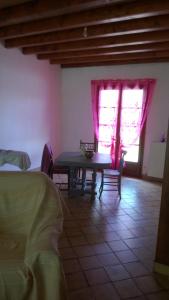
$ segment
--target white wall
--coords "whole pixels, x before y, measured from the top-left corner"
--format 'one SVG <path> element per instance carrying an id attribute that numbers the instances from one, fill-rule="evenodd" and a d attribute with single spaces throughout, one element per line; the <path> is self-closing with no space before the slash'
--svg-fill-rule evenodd
<path id="1" fill-rule="evenodd" d="M 60 152 L 60 103 L 61 95 L 60 91 L 61 81 L 61 72 L 59 66 L 52 66 L 46 61 L 38 61 L 35 56 L 26 56 L 21 53 L 20 50 L 8 50 L 1 46 L 0 47 L 0 149 L 9 149 L 25 151 L 29 153 L 32 163 L 31 168 L 36 168 L 40 166 L 41 156 L 44 144 L 49 141 L 52 145 L 55 155 Z"/>
<path id="2" fill-rule="evenodd" d="M 78 150 L 80 138 L 81 139 L 89 141 L 93 141 L 92 111 L 91 106 L 91 80 L 102 79 L 118 79 L 148 78 L 156 78 L 157 82 L 152 103 L 151 108 L 147 122 L 143 168 L 143 174 L 147 174 L 147 165 L 149 157 L 149 150 L 152 141 L 158 141 L 164 132 L 166 135 L 167 130 L 169 115 L 169 63 L 158 63 L 156 64 L 146 64 L 96 67 L 62 69 L 62 142 L 63 150 L 67 151 L 70 150 Z"/>

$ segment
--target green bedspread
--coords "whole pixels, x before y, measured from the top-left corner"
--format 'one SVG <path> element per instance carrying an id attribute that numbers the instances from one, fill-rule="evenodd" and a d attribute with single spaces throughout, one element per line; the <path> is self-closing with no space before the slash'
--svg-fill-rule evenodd
<path id="1" fill-rule="evenodd" d="M 53 183 L 45 174 L 38 172 L 3 172 L 0 172 L 0 300 L 58 300 L 65 299 L 64 290 L 63 278 L 58 254 L 57 245 L 58 236 L 62 228 L 62 214 L 60 196 Z"/>

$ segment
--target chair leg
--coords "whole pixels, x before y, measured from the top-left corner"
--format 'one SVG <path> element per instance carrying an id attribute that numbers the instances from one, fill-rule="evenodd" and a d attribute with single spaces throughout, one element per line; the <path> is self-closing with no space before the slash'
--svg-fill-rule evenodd
<path id="1" fill-rule="evenodd" d="M 101 172 L 101 182 L 99 190 L 99 201 L 100 199 L 103 191 L 104 181 L 104 172 Z"/>
<path id="2" fill-rule="evenodd" d="M 103 185 L 103 172 L 101 172 L 101 183 L 99 188 L 99 192 L 100 192 Z"/>
<path id="3" fill-rule="evenodd" d="M 118 190 L 120 201 L 121 199 L 121 178 L 119 176 L 118 181 Z"/>

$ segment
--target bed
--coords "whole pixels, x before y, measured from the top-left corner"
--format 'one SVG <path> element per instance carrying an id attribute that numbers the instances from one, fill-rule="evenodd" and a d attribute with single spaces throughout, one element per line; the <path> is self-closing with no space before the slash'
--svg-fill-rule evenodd
<path id="1" fill-rule="evenodd" d="M 40 172 L 6 172 L 0 172 L 0 300 L 65 300 L 64 281 L 58 251 L 57 243 L 59 234 L 62 230 L 62 224 L 63 220 L 60 195 L 52 181 L 44 174 Z"/>

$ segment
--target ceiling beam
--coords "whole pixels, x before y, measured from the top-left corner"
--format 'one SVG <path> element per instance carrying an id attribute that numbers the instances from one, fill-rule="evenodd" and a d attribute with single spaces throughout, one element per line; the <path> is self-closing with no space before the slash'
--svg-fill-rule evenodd
<path id="1" fill-rule="evenodd" d="M 169 13 L 169 0 L 163 1 L 163 6 L 161 2 L 155 0 L 153 1 L 143 1 L 139 3 L 125 3 L 116 5 L 111 5 L 109 0 L 109 5 L 99 8 L 95 8 L 94 10 L 79 12 L 78 13 L 66 14 L 61 16 L 53 17 L 46 19 L 29 22 L 26 22 L 21 24 L 17 24 L 10 26 L 0 27 L 0 38 L 6 38 L 18 36 L 34 34 L 47 32 L 61 30 L 71 29 L 83 26 L 88 26 L 113 22 L 129 20 L 132 18 L 141 18 L 160 15 L 164 15 Z M 2 26 L 1 21 L 1 9 L 0 12 L 0 26 Z M 33 3 L 29 3 L 25 5 L 33 6 Z M 100 6 L 104 1 L 100 1 Z M 90 4 L 94 2 L 93 0 Z M 42 6 L 41 10 L 44 8 Z"/>
<path id="2" fill-rule="evenodd" d="M 62 64 L 61 67 L 63 68 L 88 67 L 100 66 L 104 66 L 109 65 L 107 66 L 114 65 L 118 65 L 135 64 L 151 63 L 155 63 L 168 62 L 169 60 L 169 58 L 146 58 L 142 59 L 138 58 L 140 59 L 128 59 L 112 61 L 103 62 L 87 63 L 86 61 L 86 63 Z"/>
<path id="3" fill-rule="evenodd" d="M 27 2 L 31 2 L 33 0 L 0 0 L 0 9 L 7 7 L 14 6 L 15 5 L 19 5 Z"/>
<path id="4" fill-rule="evenodd" d="M 79 57 L 71 58 L 65 58 L 60 60 L 52 59 L 50 61 L 51 64 L 68 64 L 77 63 L 75 64 L 82 63 L 90 63 L 111 61 L 129 59 L 127 60 L 134 59 L 140 59 L 155 58 L 153 59 L 160 58 L 165 58 L 169 59 L 169 51 L 166 50 L 166 51 L 142 53 L 127 54 L 107 55 L 93 56 L 87 57 L 83 57 L 77 58 Z"/>
<path id="5" fill-rule="evenodd" d="M 94 8 L 105 5 L 109 5 L 112 3 L 122 2 L 119 0 L 111 0 L 107 1 L 103 0 L 70 0 L 59 1 L 47 0 L 49 1 L 43 0 L 36 0 L 23 4 L 0 9 L 0 26 L 8 25 L 13 24 L 46 18 L 65 14 L 74 12 L 78 11 L 77 12 Z M 127 0 L 124 2 L 128 2 Z"/>
<path id="6" fill-rule="evenodd" d="M 62 52 L 56 53 L 58 52 L 51 53 L 39 54 L 38 53 L 37 58 L 41 60 L 44 59 L 54 59 L 73 58 L 94 56 L 109 55 L 114 54 L 112 55 L 118 54 L 139 53 L 156 51 L 160 51 L 169 50 L 169 42 L 161 42 L 163 43 L 158 43 L 143 45 L 128 46 L 120 47 L 100 49 L 85 50 L 77 51 Z"/>
<path id="7" fill-rule="evenodd" d="M 21 50 L 25 54 L 41 53 L 50 52 L 56 52 L 54 51 L 60 52 L 75 51 L 79 50 L 96 49 L 101 48 L 118 47 L 122 46 L 139 45 L 143 45 L 151 43 L 155 43 L 165 41 L 169 41 L 169 30 L 164 30 L 166 31 L 155 32 L 140 34 L 134 34 L 128 35 L 121 37 L 112 37 L 100 38 L 92 40 L 87 39 L 79 41 L 75 41 L 66 43 L 62 43 L 52 44 L 40 46 L 25 47 Z"/>
<path id="8" fill-rule="evenodd" d="M 134 20 L 122 22 L 107 24 L 98 25 L 87 27 L 61 31 L 57 32 L 50 32 L 48 33 L 35 35 L 16 38 L 10 39 L 5 40 L 5 46 L 8 48 L 15 47 L 19 47 L 27 45 L 35 45 L 46 44 L 56 42 L 58 43 L 63 42 L 67 42 L 71 41 L 89 39 L 108 36 L 117 36 L 140 33 L 156 31 L 169 29 L 169 15 L 165 15 L 167 16 L 152 18 L 147 18 L 140 20 Z"/>

